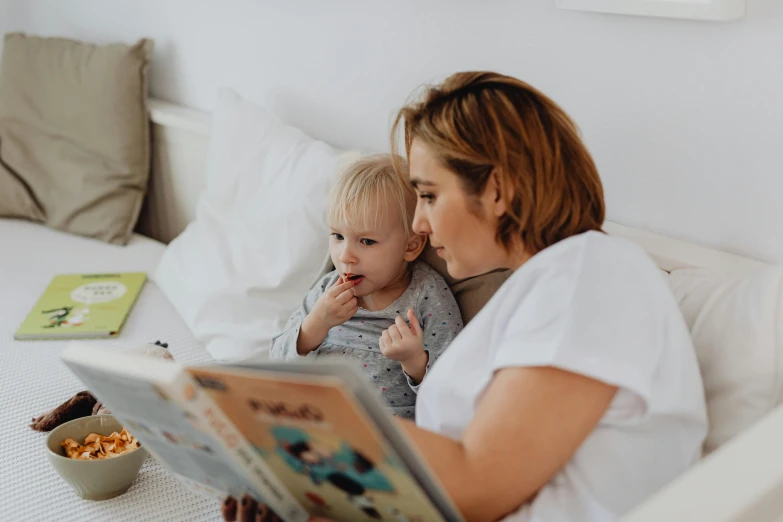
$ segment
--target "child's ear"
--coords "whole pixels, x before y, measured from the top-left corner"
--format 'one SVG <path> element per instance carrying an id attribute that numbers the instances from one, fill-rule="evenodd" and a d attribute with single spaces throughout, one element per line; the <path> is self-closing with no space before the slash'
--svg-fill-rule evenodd
<path id="1" fill-rule="evenodd" d="M 427 236 L 422 234 L 414 234 L 409 237 L 404 255 L 404 261 L 411 262 L 416 260 L 423 250 L 426 244 Z"/>

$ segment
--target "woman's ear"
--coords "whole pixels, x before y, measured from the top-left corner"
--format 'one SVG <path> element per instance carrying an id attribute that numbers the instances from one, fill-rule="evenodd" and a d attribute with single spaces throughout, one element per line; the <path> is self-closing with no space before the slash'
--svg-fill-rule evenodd
<path id="1" fill-rule="evenodd" d="M 482 196 L 482 202 L 486 211 L 497 218 L 502 217 L 507 211 L 506 201 L 504 194 L 512 189 L 508 183 L 504 183 L 502 177 L 497 169 L 493 169 Z"/>
<path id="2" fill-rule="evenodd" d="M 404 261 L 411 262 L 418 258 L 426 245 L 427 235 L 412 233 L 409 237 L 404 255 Z"/>

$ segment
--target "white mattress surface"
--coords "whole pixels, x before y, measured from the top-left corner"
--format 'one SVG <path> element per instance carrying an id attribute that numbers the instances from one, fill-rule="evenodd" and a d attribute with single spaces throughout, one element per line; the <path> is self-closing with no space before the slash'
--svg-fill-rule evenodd
<path id="1" fill-rule="evenodd" d="M 50 466 L 45 454 L 45 434 L 28 429 L 31 418 L 57 406 L 84 387 L 59 360 L 59 353 L 67 341 L 15 341 L 12 336 L 53 276 L 64 273 L 142 271 L 152 274 L 164 250 L 164 244 L 136 235 L 125 248 L 52 230 L 40 225 L 18 220 L 0 219 L 0 520 L 44 520 L 75 521 L 220 520 L 219 503 L 191 492 L 151 458 L 147 460 L 130 490 L 116 499 L 101 501 L 81 500 Z M 116 339 L 96 341 L 113 345 L 120 349 L 158 340 L 169 343 L 169 348 L 176 359 L 186 362 L 208 361 L 209 357 L 201 344 L 193 340 L 187 328 L 159 289 L 148 280 L 120 335 Z"/>

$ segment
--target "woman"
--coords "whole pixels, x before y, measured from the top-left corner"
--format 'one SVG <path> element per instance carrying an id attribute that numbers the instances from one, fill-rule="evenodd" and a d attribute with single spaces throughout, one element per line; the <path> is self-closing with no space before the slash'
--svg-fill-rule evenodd
<path id="1" fill-rule="evenodd" d="M 430 370 L 419 390 L 415 424 L 403 424 L 467 520 L 550 521 L 610 521 L 618 518 L 689 467 L 700 455 L 707 424 L 702 382 L 690 337 L 677 305 L 654 263 L 633 243 L 601 233 L 604 216 L 603 191 L 597 170 L 569 117 L 549 98 L 517 79 L 489 72 L 457 73 L 399 112 L 392 136 L 402 127 L 412 182 L 419 196 L 413 229 L 427 235 L 453 277 L 464 278 L 508 266 L 515 271 Z"/>

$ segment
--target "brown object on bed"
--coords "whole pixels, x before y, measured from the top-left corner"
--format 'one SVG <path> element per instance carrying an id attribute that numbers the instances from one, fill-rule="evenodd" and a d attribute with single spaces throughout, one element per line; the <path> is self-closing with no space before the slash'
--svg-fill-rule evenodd
<path id="1" fill-rule="evenodd" d="M 37 431 L 50 431 L 61 424 L 74 419 L 92 415 L 110 414 L 109 409 L 88 391 L 81 391 L 51 411 L 34 418 L 30 428 Z M 174 357 L 168 349 L 168 343 L 164 343 L 159 340 L 151 344 L 144 344 L 124 351 L 133 354 L 174 361 Z"/>
<path id="2" fill-rule="evenodd" d="M 93 409 L 98 400 L 88 391 L 81 391 L 54 409 L 40 416 L 33 418 L 30 426 L 33 430 L 38 431 L 47 432 L 64 423 L 79 418 L 89 416 L 93 414 Z"/>
<path id="3" fill-rule="evenodd" d="M 0 71 L 0 216 L 26 219 L 44 223 L 53 228 L 118 244 L 126 244 L 136 224 L 146 190 L 150 167 L 149 126 L 147 108 L 147 70 L 153 45 L 152 41 L 143 38 L 133 45 L 112 44 L 100 46 L 59 38 L 45 38 L 12 33 L 5 36 Z"/>

